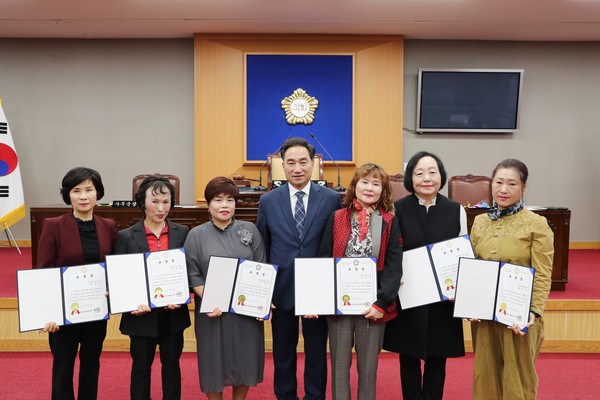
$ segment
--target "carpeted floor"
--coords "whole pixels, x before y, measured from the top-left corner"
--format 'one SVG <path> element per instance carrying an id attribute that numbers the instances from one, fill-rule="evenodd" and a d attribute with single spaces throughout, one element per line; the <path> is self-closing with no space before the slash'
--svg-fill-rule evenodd
<path id="1" fill-rule="evenodd" d="M 600 354 L 553 354 L 543 353 L 537 363 L 537 368 L 540 379 L 538 398 L 545 400 L 600 399 L 596 388 L 600 382 L 598 371 L 600 364 Z M 47 352 L 0 352 L 0 399 L 34 399 L 50 397 L 51 368 L 51 354 Z M 569 282 L 565 292 L 551 292 L 550 299 L 600 299 L 597 284 L 600 280 L 600 250 L 570 250 L 569 255 Z M 103 352 L 102 359 L 99 399 L 128 399 L 129 377 L 131 362 L 127 352 Z M 471 352 L 466 357 L 448 360 L 445 399 L 471 399 L 473 356 Z M 16 297 L 16 269 L 31 268 L 31 248 L 22 249 L 24 254 L 20 257 L 15 249 L 0 248 L 0 297 Z M 377 399 L 401 399 L 397 354 L 382 353 L 379 359 Z M 184 353 L 181 360 L 183 393 L 182 399 L 204 398 L 199 391 L 195 353 Z M 272 399 L 272 354 L 266 353 L 265 381 L 256 388 L 250 389 L 248 400 Z M 157 357 L 153 371 L 152 398 L 161 398 L 160 377 L 160 362 Z M 302 388 L 303 354 L 299 354 L 299 387 Z M 355 391 L 357 375 L 353 368 L 352 373 L 353 390 Z M 224 398 L 231 398 L 229 390 Z"/>
<path id="2" fill-rule="evenodd" d="M 598 368 L 600 364 L 600 354 L 542 354 L 537 363 L 539 379 L 538 400 L 588 400 L 600 398 L 597 388 L 600 383 Z M 38 353 L 14 353 L 0 353 L 0 375 L 2 379 L 0 386 L 0 399 L 6 400 L 50 398 L 51 366 L 51 356 L 48 352 Z M 121 400 L 128 399 L 130 362 L 129 354 L 123 352 L 103 352 L 99 388 L 99 399 Z M 444 400 L 466 400 L 471 398 L 473 355 L 469 353 L 466 357 L 448 360 Z M 401 399 L 398 358 L 396 354 L 381 353 L 378 372 L 377 400 Z M 182 400 L 204 398 L 199 389 L 195 353 L 184 353 L 181 360 L 182 376 Z M 272 363 L 271 354 L 266 354 L 265 381 L 249 391 L 248 400 L 260 400 L 275 399 L 272 390 Z M 160 384 L 160 362 L 157 356 L 153 370 L 152 383 L 152 399 L 162 399 Z M 299 354 L 299 387 L 302 388 L 303 354 Z M 353 362 L 352 387 L 354 400 L 357 378 Z M 231 398 L 230 388 L 226 393 L 225 398 Z"/>

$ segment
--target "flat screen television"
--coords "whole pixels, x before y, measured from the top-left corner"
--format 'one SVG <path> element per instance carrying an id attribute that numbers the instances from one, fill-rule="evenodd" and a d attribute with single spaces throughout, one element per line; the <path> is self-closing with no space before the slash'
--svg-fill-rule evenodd
<path id="1" fill-rule="evenodd" d="M 417 132 L 518 132 L 520 97 L 524 70 L 520 69 L 419 69 L 418 83 Z"/>

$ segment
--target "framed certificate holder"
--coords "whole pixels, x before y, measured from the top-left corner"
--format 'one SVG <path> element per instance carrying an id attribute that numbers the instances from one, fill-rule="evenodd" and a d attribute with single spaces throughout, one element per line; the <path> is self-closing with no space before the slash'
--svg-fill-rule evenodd
<path id="1" fill-rule="evenodd" d="M 483 320 L 492 320 L 510 326 L 517 324 L 522 331 L 526 332 L 529 318 L 535 272 L 534 268 L 498 261 L 475 259 L 461 258 L 459 262 L 458 276 L 454 312 L 454 317 L 463 318 L 475 318 Z"/>
<path id="2" fill-rule="evenodd" d="M 340 166 L 343 183 L 349 181 L 356 166 L 369 161 L 376 155 L 379 163 L 389 172 L 402 171 L 402 138 L 403 36 L 313 35 L 282 35 L 196 34 L 194 38 L 195 68 L 195 193 L 197 201 L 202 203 L 205 184 L 216 175 L 244 174 L 249 177 L 258 177 L 261 164 L 289 135 L 303 137 L 320 149 L 310 136 L 312 132 L 328 148 L 328 141 L 338 136 L 331 128 L 319 128 L 319 118 L 327 115 L 344 119 L 351 130 L 343 145 L 349 153 L 336 160 Z M 266 59 L 261 56 L 271 57 L 284 65 L 298 56 L 302 59 L 323 60 L 329 57 L 336 60 L 351 60 L 351 93 L 332 88 L 340 98 L 337 105 L 351 101 L 351 111 L 346 106 L 332 111 L 331 104 L 336 101 L 335 94 L 323 97 L 314 114 L 314 120 L 310 124 L 298 123 L 290 127 L 285 118 L 310 119 L 311 115 L 300 113 L 291 118 L 282 107 L 282 100 L 288 97 L 290 108 L 314 107 L 313 98 L 320 99 L 300 84 L 277 88 L 282 94 L 281 99 L 260 105 L 248 98 L 248 83 L 247 64 L 249 56 L 259 62 L 254 71 L 260 72 L 260 63 Z M 270 132 L 274 129 L 265 127 L 248 137 L 248 124 L 252 117 L 248 112 L 248 101 L 253 101 L 251 112 L 256 114 L 256 107 L 262 108 L 265 116 L 268 111 L 281 116 L 280 122 L 290 129 L 279 133 Z M 332 162 L 325 160 L 325 179 L 333 181 L 338 173 Z M 263 141 L 266 151 L 251 148 L 257 140 Z M 299 69 L 310 75 L 310 62 L 307 67 Z M 328 152 L 337 151 L 338 145 L 333 143 Z M 373 147 L 373 136 L 377 136 L 377 147 Z M 320 69 L 313 71 L 318 75 L 326 74 Z M 295 91 L 302 88 L 307 94 Z"/>

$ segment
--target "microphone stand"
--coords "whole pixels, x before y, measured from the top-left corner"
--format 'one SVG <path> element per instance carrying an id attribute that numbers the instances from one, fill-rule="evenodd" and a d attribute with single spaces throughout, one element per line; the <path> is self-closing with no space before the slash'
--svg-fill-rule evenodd
<path id="1" fill-rule="evenodd" d="M 268 156 L 265 161 L 261 166 L 259 170 L 259 185 L 254 188 L 255 191 L 266 191 L 268 187 L 262 186 L 262 171 L 264 167 L 267 163 L 270 158 Z M 276 154 L 281 148 L 283 144 L 282 142 L 275 151 L 270 154 Z M 293 137 L 291 135 L 285 140 L 288 140 Z"/>
<path id="2" fill-rule="evenodd" d="M 333 188 L 333 190 L 340 192 L 344 191 L 347 189 L 343 187 L 342 188 L 340 181 L 340 169 L 337 163 L 333 158 L 327 151 L 325 148 L 316 137 L 313 133 L 310 133 L 311 137 L 316 140 L 316 141 L 328 156 L 337 168 L 338 185 Z"/>

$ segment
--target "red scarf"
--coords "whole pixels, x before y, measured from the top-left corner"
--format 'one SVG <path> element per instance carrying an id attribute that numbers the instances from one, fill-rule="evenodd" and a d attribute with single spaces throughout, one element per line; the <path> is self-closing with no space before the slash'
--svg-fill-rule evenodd
<path id="1" fill-rule="evenodd" d="M 358 215 L 359 229 L 359 241 L 362 242 L 366 237 L 368 233 L 370 218 L 371 213 L 375 210 L 376 206 L 375 204 L 365 208 L 360 204 L 355 197 L 353 201 L 353 206 Z"/>

